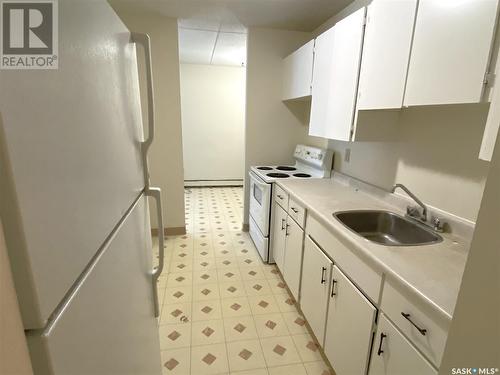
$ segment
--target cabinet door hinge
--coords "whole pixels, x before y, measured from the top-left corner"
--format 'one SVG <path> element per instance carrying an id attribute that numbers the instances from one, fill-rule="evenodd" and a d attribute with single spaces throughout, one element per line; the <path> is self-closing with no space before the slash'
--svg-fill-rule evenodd
<path id="1" fill-rule="evenodd" d="M 493 87 L 495 83 L 496 77 L 496 73 L 486 72 L 484 76 L 483 83 L 485 85 L 488 87 Z"/>

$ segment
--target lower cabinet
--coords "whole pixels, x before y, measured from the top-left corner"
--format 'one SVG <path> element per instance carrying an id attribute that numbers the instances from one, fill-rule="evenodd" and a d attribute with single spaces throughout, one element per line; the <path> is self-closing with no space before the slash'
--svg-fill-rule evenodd
<path id="1" fill-rule="evenodd" d="M 330 296 L 329 292 L 331 274 L 333 263 L 313 241 L 307 235 L 304 242 L 304 253 L 302 270 L 300 306 L 311 328 L 319 343 L 324 347 L 324 341 L 328 302 Z"/>
<path id="2" fill-rule="evenodd" d="M 272 242 L 272 251 L 274 260 L 279 269 L 283 274 L 284 256 L 285 251 L 286 231 L 285 233 L 287 215 L 286 211 L 277 203 L 273 203 L 274 214 Z"/>
<path id="3" fill-rule="evenodd" d="M 374 344 L 369 371 L 369 375 L 398 375 L 402 374 L 411 375 L 436 375 L 437 371 L 432 366 L 398 330 L 387 319 L 384 314 L 381 314 L 379 321 L 376 338 Z"/>
<path id="4" fill-rule="evenodd" d="M 339 268 L 333 265 L 327 322 L 324 349 L 325 353 L 335 370 L 337 375 L 366 374 L 373 334 L 373 327 L 377 310 L 372 304 L 344 274 Z"/>
<path id="5" fill-rule="evenodd" d="M 298 300 L 299 298 L 300 278 L 301 276 L 302 260 L 303 239 L 304 231 L 289 215 L 286 224 L 286 229 L 285 252 L 282 272 L 283 278 L 295 299 Z"/>

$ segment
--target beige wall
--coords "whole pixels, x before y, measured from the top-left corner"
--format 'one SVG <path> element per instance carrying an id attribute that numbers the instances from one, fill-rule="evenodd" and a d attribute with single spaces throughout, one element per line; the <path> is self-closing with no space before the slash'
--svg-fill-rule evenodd
<path id="1" fill-rule="evenodd" d="M 302 102 L 283 103 L 281 99 L 282 81 L 282 59 L 312 38 L 310 33 L 261 28 L 248 28 L 247 51 L 246 125 L 245 136 L 245 166 L 247 175 L 250 166 L 262 164 L 293 164 L 293 152 L 296 144 L 301 143 L 312 145 L 325 145 L 324 140 L 308 136 L 308 119 L 309 103 Z M 245 184 L 245 200 L 244 221 L 248 222 L 248 184 Z"/>
<path id="2" fill-rule="evenodd" d="M 181 103 L 183 142 L 184 180 L 241 180 L 244 176 L 244 139 L 245 117 L 245 68 L 240 67 L 186 64 L 181 64 Z"/>
<path id="3" fill-rule="evenodd" d="M 149 34 L 151 41 L 155 104 L 156 137 L 150 151 L 150 164 L 151 184 L 161 188 L 162 192 L 164 225 L 168 228 L 185 227 L 184 210 L 183 172 L 182 137 L 180 102 L 180 89 L 178 43 L 177 20 L 150 13 L 129 12 L 125 4 L 117 0 L 110 3 L 113 7 L 130 31 L 140 32 Z M 138 47 L 138 57 L 141 80 L 141 96 L 143 100 L 143 108 L 147 108 L 145 104 L 146 93 L 144 89 L 144 66 L 142 49 Z M 152 226 L 156 226 L 155 213 L 152 209 Z M 147 111 L 143 110 L 144 124 L 147 124 Z"/>
<path id="4" fill-rule="evenodd" d="M 25 375 L 32 374 L 32 370 L 23 328 L 16 294 L 14 286 L 1 222 L 0 223 L 0 374 L 5 375 Z"/>
<path id="5" fill-rule="evenodd" d="M 488 163 L 477 159 L 489 105 L 482 104 L 435 106 L 407 108 L 401 111 L 398 124 L 400 142 L 379 142 L 375 143 L 329 141 L 329 147 L 335 151 L 334 169 L 381 187 L 387 189 L 396 183 L 403 183 L 426 203 L 472 221 L 476 219 L 488 170 Z M 351 151 L 350 162 L 344 162 L 345 151 L 348 147 Z"/>
<path id="6" fill-rule="evenodd" d="M 500 218 L 500 137 L 497 137 L 496 147 L 492 160 L 475 232 L 464 273 L 460 290 L 451 325 L 443 359 L 439 373 L 444 375 L 451 374 L 451 368 L 473 367 L 500 368 L 500 313 L 500 238 L 498 234 Z"/>

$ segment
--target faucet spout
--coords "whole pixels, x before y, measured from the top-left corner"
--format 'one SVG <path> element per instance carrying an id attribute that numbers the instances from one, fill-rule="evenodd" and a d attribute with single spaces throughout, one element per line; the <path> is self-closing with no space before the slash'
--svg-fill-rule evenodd
<path id="1" fill-rule="evenodd" d="M 397 183 L 399 184 L 396 184 L 392 187 L 391 192 L 394 193 L 397 188 L 399 188 L 406 192 L 406 194 L 412 198 L 422 209 L 421 220 L 425 222 L 427 221 L 427 208 L 422 201 L 411 192 L 407 187 L 402 184 Z M 413 217 L 417 216 L 416 215 L 415 211 L 419 211 L 416 208 L 413 212 L 409 206 L 408 210 L 408 214 Z"/>

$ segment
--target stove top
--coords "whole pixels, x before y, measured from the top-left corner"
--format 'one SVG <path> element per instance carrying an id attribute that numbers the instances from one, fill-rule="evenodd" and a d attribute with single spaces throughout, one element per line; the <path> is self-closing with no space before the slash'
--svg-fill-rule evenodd
<path id="1" fill-rule="evenodd" d="M 259 176 L 263 180 L 266 182 L 273 182 L 274 180 L 289 179 L 297 179 L 320 178 L 324 176 L 314 174 L 314 171 L 305 170 L 295 166 L 256 166 L 251 168 L 252 172 Z"/>
<path id="2" fill-rule="evenodd" d="M 330 177 L 331 173 L 333 157 L 333 151 L 319 148 L 302 145 L 296 145 L 293 156 L 296 162 L 295 165 L 278 165 L 274 166 L 264 165 L 251 167 L 252 173 L 256 175 L 262 180 L 267 183 L 271 183 L 278 180 L 295 179 L 324 178 Z"/>

